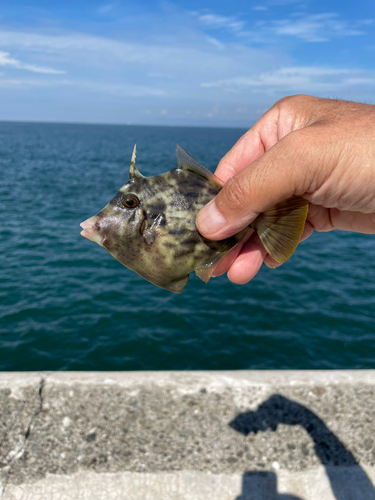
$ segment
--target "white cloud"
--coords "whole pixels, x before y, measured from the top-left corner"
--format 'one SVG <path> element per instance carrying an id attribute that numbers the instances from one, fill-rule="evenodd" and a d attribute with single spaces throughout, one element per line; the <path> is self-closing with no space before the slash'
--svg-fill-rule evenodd
<path id="1" fill-rule="evenodd" d="M 368 26 L 373 24 L 374 22 L 374 20 L 372 19 L 364 19 L 356 22 L 356 26 Z"/>
<path id="2" fill-rule="evenodd" d="M 147 75 L 147 77 L 152 78 L 162 79 L 173 80 L 175 79 L 175 77 L 168 74 L 161 73 L 157 72 L 148 72 Z"/>
<path id="3" fill-rule="evenodd" d="M 24 32 L 0 31 L 0 45 L 15 47 L 24 50 L 35 52 L 37 51 L 67 59 L 71 62 L 78 58 L 80 65 L 89 66 L 93 64 L 97 66 L 101 62 L 108 64 L 114 61 L 124 63 L 135 63 L 148 64 L 168 60 L 172 62 L 180 59 L 181 50 L 178 46 L 162 45 L 154 43 L 150 43 L 119 41 L 108 38 L 77 33 L 72 33 L 54 36 Z M 196 55 L 196 49 L 187 47 L 184 51 L 185 58 L 190 52 L 190 57 Z"/>
<path id="4" fill-rule="evenodd" d="M 239 21 L 236 17 L 232 16 L 231 17 L 218 15 L 211 13 L 207 14 L 202 14 L 198 15 L 198 20 L 205 25 L 211 28 L 217 29 L 220 28 L 225 28 L 230 30 L 234 32 L 242 31 L 244 27 L 245 23 L 244 21 Z"/>
<path id="5" fill-rule="evenodd" d="M 216 116 L 224 114 L 226 113 L 222 110 L 221 110 L 219 106 L 214 106 L 206 113 L 206 117 L 211 118 L 218 117 Z"/>
<path id="6" fill-rule="evenodd" d="M 115 3 L 110 3 L 108 4 L 104 4 L 97 9 L 97 12 L 100 14 L 105 14 L 111 11 L 115 8 L 117 4 Z"/>
<path id="7" fill-rule="evenodd" d="M 164 90 L 135 84 L 113 84 L 96 82 L 88 81 L 75 81 L 71 83 L 80 88 L 102 93 L 111 94 L 119 96 L 130 97 L 157 96 L 159 97 L 167 95 Z"/>
<path id="8" fill-rule="evenodd" d="M 0 46 L 15 49 L 29 53 L 36 53 L 68 65 L 70 74 L 74 73 L 74 68 L 81 72 L 83 68 L 91 68 L 96 71 L 103 68 L 126 72 L 126 81 L 135 81 L 142 73 L 142 78 L 148 74 L 173 75 L 175 80 L 185 80 L 187 76 L 192 79 L 192 67 L 195 75 L 199 69 L 200 77 L 211 76 L 215 78 L 221 75 L 237 73 L 243 67 L 265 69 L 281 58 L 285 60 L 290 59 L 279 53 L 238 45 L 232 50 L 230 45 L 223 45 L 223 50 L 217 51 L 218 45 L 211 42 L 207 45 L 207 38 L 203 35 L 192 43 L 173 43 L 168 39 L 164 42 L 132 42 L 122 41 L 79 33 L 72 33 L 54 36 L 43 34 L 0 30 Z M 110 77 L 109 73 L 101 71 L 100 78 Z M 212 45 L 211 51 L 208 45 Z"/>
<path id="9" fill-rule="evenodd" d="M 286 19 L 272 22 L 272 29 L 276 35 L 282 35 L 293 36 L 308 42 L 325 42 L 336 36 L 342 37 L 347 36 L 356 36 L 365 34 L 349 23 L 338 19 L 338 15 L 334 13 L 325 13 L 327 14 L 310 15 L 294 19 Z"/>
<path id="10" fill-rule="evenodd" d="M 289 91 L 301 93 L 304 92 L 310 92 L 329 91 L 346 86 L 355 85 L 370 85 L 374 83 L 375 76 L 375 72 L 352 69 L 321 67 L 286 67 L 277 70 L 250 76 L 236 77 L 217 81 L 201 83 L 201 86 L 207 88 L 217 88 L 232 92 L 250 88 L 254 90 L 270 91 L 277 90 Z"/>
<path id="11" fill-rule="evenodd" d="M 282 6 L 294 4 L 303 3 L 303 0 L 271 0 L 272 5 L 277 6 Z"/>
<path id="12" fill-rule="evenodd" d="M 41 80 L 19 79 L 12 79 L 0 78 L 0 88 L 11 88 L 26 89 L 32 87 L 47 87 L 56 86 L 56 82 L 45 80 Z M 61 84 L 61 82 L 58 83 Z"/>
<path id="13" fill-rule="evenodd" d="M 343 20 L 342 15 L 328 14 L 311 16 L 299 13 L 288 15 L 289 10 L 283 9 L 284 17 L 277 18 L 272 9 L 273 1 L 268 1 L 267 21 L 259 22 L 262 17 L 262 5 L 255 1 L 245 13 L 221 16 L 209 10 L 192 13 L 187 23 L 185 12 L 165 9 L 162 16 L 154 11 L 132 17 L 111 19 L 115 6 L 121 14 L 121 4 L 115 0 L 102 0 L 91 9 L 102 9 L 106 24 L 82 22 L 83 31 L 89 26 L 91 33 L 64 31 L 64 21 L 59 19 L 61 29 L 47 28 L 17 30 L 3 26 L 0 33 L 0 69 L 5 75 L 0 76 L 0 86 L 7 111 L 2 110 L 2 115 L 11 117 L 19 107 L 19 116 L 25 115 L 25 108 L 32 108 L 36 119 L 43 113 L 54 120 L 65 119 L 119 122 L 158 123 L 243 124 L 255 119 L 259 109 L 264 110 L 285 94 L 302 92 L 325 96 L 339 94 L 342 98 L 374 100 L 374 71 L 344 69 L 356 65 L 349 43 L 343 43 L 339 60 L 334 51 L 325 53 L 326 66 L 311 67 L 308 62 L 321 60 L 321 45 L 310 46 L 306 59 L 302 43 L 372 31 L 371 20 Z M 299 44 L 295 59 L 290 56 L 291 39 Z M 343 50 L 347 50 L 348 58 L 338 69 L 332 66 L 343 60 Z M 4 89 L 22 89 L 22 107 L 19 101 L 19 92 Z M 64 68 L 69 74 L 69 78 L 60 76 L 63 72 L 55 68 Z M 42 95 L 44 106 L 38 106 Z M 372 45 L 369 36 L 367 44 Z"/>
<path id="14" fill-rule="evenodd" d="M 343 82 L 346 83 L 348 85 L 375 85 L 375 77 L 371 78 L 362 78 L 358 77 L 360 78 L 348 78 Z"/>
<path id="15" fill-rule="evenodd" d="M 38 66 L 31 64 L 27 64 L 23 63 L 16 59 L 9 57 L 9 53 L 0 51 L 0 66 L 6 66 L 29 71 L 36 73 L 49 74 L 64 74 L 65 71 L 58 70 L 50 68 Z"/>
<path id="16" fill-rule="evenodd" d="M 282 37 L 293 37 L 306 42 L 326 42 L 335 37 L 344 37 L 365 35 L 365 28 L 373 24 L 373 19 L 351 20 L 344 20 L 336 13 L 308 14 L 294 13 L 289 18 L 269 20 L 266 22 L 261 20 L 251 24 L 251 19 L 247 22 L 240 20 L 238 16 L 223 16 L 213 13 L 192 12 L 192 14 L 205 26 L 209 29 L 225 29 L 245 41 L 260 43 L 276 43 Z M 258 5 L 251 10 L 260 11 L 268 10 L 268 7 Z"/>
<path id="17" fill-rule="evenodd" d="M 12 88 L 25 89 L 33 87 L 71 87 L 71 88 L 117 96 L 122 97 L 135 97 L 156 96 L 160 97 L 166 95 L 165 91 L 144 86 L 136 85 L 120 85 L 95 82 L 82 80 L 70 80 L 64 79 L 56 80 L 34 79 L 12 79 L 0 78 L 0 88 Z"/>
<path id="18" fill-rule="evenodd" d="M 215 38 L 207 36 L 206 38 L 209 43 L 221 50 L 223 50 L 225 47 L 225 45 L 221 42 Z"/>
<path id="19" fill-rule="evenodd" d="M 239 114 L 248 114 L 249 112 L 249 111 L 248 107 L 237 107 L 236 109 L 236 113 Z"/>
<path id="20" fill-rule="evenodd" d="M 132 62 L 139 61 L 143 59 L 147 61 L 148 56 L 153 57 L 134 43 L 119 42 L 111 39 L 79 33 L 72 33 L 54 36 L 27 32 L 7 31 L 3 29 L 0 33 L 0 46 L 9 46 L 33 52 L 37 52 L 41 51 L 48 54 L 68 54 L 73 57 L 76 55 L 81 58 L 83 53 L 89 54 L 106 52 L 107 57 L 116 58 L 124 62 Z"/>

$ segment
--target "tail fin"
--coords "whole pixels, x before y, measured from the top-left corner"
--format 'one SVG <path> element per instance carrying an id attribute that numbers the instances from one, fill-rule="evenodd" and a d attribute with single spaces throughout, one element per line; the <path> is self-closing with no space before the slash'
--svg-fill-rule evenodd
<path id="1" fill-rule="evenodd" d="M 250 227 L 256 230 L 263 245 L 271 257 L 279 263 L 285 262 L 294 252 L 299 242 L 303 231 L 308 209 L 308 201 L 298 196 L 294 196 L 286 200 L 277 204 L 261 214 L 254 220 Z"/>

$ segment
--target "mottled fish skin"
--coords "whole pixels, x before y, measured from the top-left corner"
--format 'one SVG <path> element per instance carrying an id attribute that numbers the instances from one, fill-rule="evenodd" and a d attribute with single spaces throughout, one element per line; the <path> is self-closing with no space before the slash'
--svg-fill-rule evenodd
<path id="1" fill-rule="evenodd" d="M 217 262 L 244 237 L 245 231 L 222 241 L 210 241 L 202 237 L 196 228 L 195 222 L 198 211 L 217 195 L 220 189 L 218 183 L 186 169 L 178 168 L 160 175 L 146 178 L 139 174 L 131 177 L 130 181 L 124 185 L 106 207 L 94 217 L 95 230 L 100 235 L 101 241 L 95 240 L 122 264 L 157 286 L 179 293 L 187 281 L 189 274 L 195 270 L 211 266 Z M 139 204 L 134 208 L 126 208 L 123 203 L 129 195 L 135 195 L 139 200 Z"/>

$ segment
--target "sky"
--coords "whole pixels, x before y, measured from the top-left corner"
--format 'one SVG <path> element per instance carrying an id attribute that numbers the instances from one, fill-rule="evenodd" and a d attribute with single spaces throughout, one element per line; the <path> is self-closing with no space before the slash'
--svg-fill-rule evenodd
<path id="1" fill-rule="evenodd" d="M 199 0 L 187 1 L 117 0 L 106 2 L 91 0 L 37 1 L 0 0 L 0 120 L 97 123 L 248 127 L 281 97 L 301 93 L 325 97 L 375 103 L 375 1 L 321 0 Z"/>

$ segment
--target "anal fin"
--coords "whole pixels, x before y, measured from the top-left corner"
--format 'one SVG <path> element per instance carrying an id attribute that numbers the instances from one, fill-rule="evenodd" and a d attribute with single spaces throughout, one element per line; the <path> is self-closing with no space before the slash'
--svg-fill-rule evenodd
<path id="1" fill-rule="evenodd" d="M 175 293 L 181 293 L 183 290 L 189 279 L 189 274 L 187 277 L 182 279 L 178 281 L 176 281 L 170 284 L 166 287 L 165 288 Z"/>
<path id="2" fill-rule="evenodd" d="M 208 282 L 212 276 L 213 272 L 213 267 L 208 267 L 204 268 L 195 270 L 195 273 L 203 282 L 208 283 Z"/>
<path id="3" fill-rule="evenodd" d="M 222 261 L 227 254 L 232 250 L 233 246 L 227 250 L 221 255 L 212 263 L 203 267 L 199 268 L 198 267 L 195 271 L 196 276 L 198 276 L 203 282 L 208 283 L 212 276 L 215 270 Z"/>

